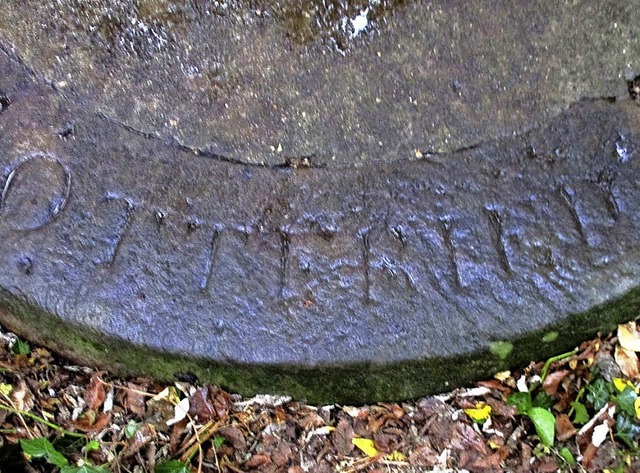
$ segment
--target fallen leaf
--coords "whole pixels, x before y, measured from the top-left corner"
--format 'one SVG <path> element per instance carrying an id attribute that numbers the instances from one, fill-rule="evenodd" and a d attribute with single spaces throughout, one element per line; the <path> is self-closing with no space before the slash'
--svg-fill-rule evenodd
<path id="1" fill-rule="evenodd" d="M 498 416 L 499 417 L 512 418 L 517 414 L 517 410 L 514 406 L 510 406 L 499 400 L 489 397 L 488 397 L 486 403 L 491 407 L 492 411 L 491 410 L 492 417 Z"/>
<path id="2" fill-rule="evenodd" d="M 360 438 L 353 438 L 352 443 L 366 455 L 369 457 L 375 457 L 381 453 L 375 448 L 374 441 L 370 439 Z"/>
<path id="3" fill-rule="evenodd" d="M 373 438 L 375 447 L 380 451 L 385 453 L 389 453 L 395 450 L 401 440 L 397 435 L 390 434 L 382 432 L 379 432 L 375 434 L 374 433 Z"/>
<path id="4" fill-rule="evenodd" d="M 146 404 L 144 394 L 143 395 L 144 390 L 142 386 L 130 382 L 126 384 L 127 389 L 123 390 L 124 394 L 122 403 L 132 413 L 139 417 L 144 417 L 146 410 Z"/>
<path id="5" fill-rule="evenodd" d="M 494 378 L 499 381 L 503 382 L 511 378 L 512 378 L 511 371 L 507 370 L 506 371 L 502 371 L 494 374 Z"/>
<path id="6" fill-rule="evenodd" d="M 632 390 L 637 394 L 639 393 L 639 389 L 632 383 L 628 380 L 623 378 L 615 378 L 612 380 L 615 388 L 620 392 L 622 392 L 628 387 Z"/>
<path id="7" fill-rule="evenodd" d="M 179 422 L 186 418 L 189 411 L 189 398 L 182 398 L 174 407 L 174 417 L 166 422 L 166 426 L 170 426 Z"/>
<path id="8" fill-rule="evenodd" d="M 32 394 L 24 380 L 20 379 L 18 385 L 14 387 L 11 391 L 9 396 L 12 401 L 17 409 L 21 411 L 28 412 L 33 408 L 34 404 L 34 398 Z"/>
<path id="9" fill-rule="evenodd" d="M 615 347 L 614 357 L 616 362 L 625 376 L 631 378 L 636 379 L 640 378 L 639 362 L 637 354 L 634 351 L 627 349 L 621 345 Z"/>
<path id="10" fill-rule="evenodd" d="M 275 448 L 271 453 L 271 459 L 274 464 L 281 469 L 292 462 L 295 458 L 294 449 L 295 448 L 293 444 L 287 441 L 279 440 Z"/>
<path id="11" fill-rule="evenodd" d="M 604 422 L 594 427 L 591 442 L 595 447 L 599 447 L 606 439 L 608 435 L 609 431 L 609 427 L 607 423 L 608 422 Z"/>
<path id="12" fill-rule="evenodd" d="M 538 473 L 553 473 L 558 471 L 559 469 L 558 463 L 554 460 L 550 458 L 545 458 L 538 461 L 540 462 L 535 465 L 535 471 Z"/>
<path id="13" fill-rule="evenodd" d="M 557 393 L 559 384 L 570 372 L 569 370 L 561 370 L 549 373 L 545 378 L 543 384 L 543 388 L 546 394 L 550 396 L 553 396 Z"/>
<path id="14" fill-rule="evenodd" d="M 254 455 L 246 462 L 245 462 L 244 466 L 250 469 L 258 468 L 259 467 L 272 463 L 271 459 L 269 455 L 264 453 L 259 453 Z"/>
<path id="15" fill-rule="evenodd" d="M 217 434 L 224 438 L 235 450 L 242 452 L 246 451 L 246 440 L 245 436 L 242 431 L 238 428 L 233 426 L 225 426 L 218 430 Z"/>
<path id="16" fill-rule="evenodd" d="M 226 418 L 232 409 L 234 404 L 229 394 L 216 386 L 208 386 L 208 394 L 214 409 L 217 419 L 222 419 Z M 286 397 L 280 397 L 278 402 L 280 401 L 285 402 Z M 281 403 L 279 404 L 274 404 L 275 407 L 279 406 Z"/>
<path id="17" fill-rule="evenodd" d="M 556 417 L 556 422 L 555 426 L 556 432 L 556 436 L 559 441 L 564 441 L 574 436 L 577 432 L 577 430 L 571 421 L 567 414 L 561 414 Z"/>
<path id="18" fill-rule="evenodd" d="M 497 379 L 481 381 L 477 382 L 478 386 L 484 387 L 493 390 L 499 391 L 504 393 L 508 393 L 511 391 L 511 387 L 504 384 L 508 384 L 509 380 L 513 381 L 513 385 L 515 386 L 515 381 L 511 378 L 509 373 L 509 378 L 501 381 Z"/>
<path id="19" fill-rule="evenodd" d="M 478 402 L 475 408 L 464 409 L 465 414 L 466 414 L 474 421 L 478 423 L 482 423 L 486 421 L 489 417 L 491 412 L 491 407 L 483 402 Z"/>
<path id="20" fill-rule="evenodd" d="M 343 405 L 342 410 L 350 416 L 354 418 L 358 417 L 361 411 L 361 409 L 356 407 L 350 406 L 344 406 Z"/>
<path id="21" fill-rule="evenodd" d="M 344 419 L 341 419 L 333 432 L 332 431 L 331 439 L 339 455 L 345 456 L 353 451 L 354 445 L 351 440 L 354 438 L 354 433 L 352 425 Z"/>
<path id="22" fill-rule="evenodd" d="M 156 438 L 156 432 L 153 426 L 147 423 L 137 426 L 137 427 L 135 432 L 130 440 L 128 441 L 126 446 L 120 454 L 120 458 L 128 458 L 138 453 L 143 447 Z"/>
<path id="23" fill-rule="evenodd" d="M 596 456 L 598 451 L 598 447 L 594 446 L 590 441 L 585 449 L 582 453 L 582 466 L 587 469 L 590 468 L 591 464 Z"/>
<path id="24" fill-rule="evenodd" d="M 325 426 L 314 429 L 307 434 L 307 439 L 310 439 L 313 435 L 325 436 L 335 430 L 335 427 L 331 426 Z"/>
<path id="25" fill-rule="evenodd" d="M 111 413 L 102 413 L 96 416 L 94 411 L 87 411 L 83 417 L 74 423 L 74 424 L 77 429 L 86 433 L 96 433 L 100 432 L 107 427 L 107 426 L 111 421 Z"/>
<path id="26" fill-rule="evenodd" d="M 455 430 L 449 438 L 447 443 L 452 447 L 458 450 L 464 451 L 465 450 L 473 450 L 483 455 L 487 455 L 487 452 L 483 437 L 472 426 L 458 421 L 455 426 Z"/>
<path id="27" fill-rule="evenodd" d="M 275 418 L 278 423 L 283 423 L 287 420 L 287 415 L 283 407 L 281 406 L 276 406 L 274 414 L 275 414 Z"/>
<path id="28" fill-rule="evenodd" d="M 477 458 L 473 464 L 473 468 L 485 471 L 504 471 L 500 468 L 504 460 L 508 454 L 508 449 L 503 448 L 489 455 L 485 456 L 481 456 Z"/>
<path id="29" fill-rule="evenodd" d="M 5 394 L 3 395 L 8 396 L 11 392 L 13 388 L 12 384 L 0 383 L 0 393 Z"/>
<path id="30" fill-rule="evenodd" d="M 628 350 L 636 352 L 640 352 L 640 331 L 639 333 L 635 320 L 626 324 L 620 325 L 619 324 L 617 333 L 619 342 L 621 346 Z"/>
<path id="31" fill-rule="evenodd" d="M 205 423 L 212 419 L 214 412 L 214 408 L 208 396 L 208 387 L 201 387 L 194 392 L 189 399 L 189 413 L 192 417 L 200 422 Z"/>
<path id="32" fill-rule="evenodd" d="M 100 373 L 94 373 L 91 377 L 90 383 L 84 394 L 84 399 L 88 408 L 92 410 L 97 411 L 104 401 L 106 395 L 104 385 L 99 378 Z"/>
<path id="33" fill-rule="evenodd" d="M 431 446 L 427 445 L 422 445 L 416 449 L 410 454 L 409 461 L 411 465 L 419 467 L 424 467 L 431 468 L 437 463 L 438 459 L 438 453 Z"/>

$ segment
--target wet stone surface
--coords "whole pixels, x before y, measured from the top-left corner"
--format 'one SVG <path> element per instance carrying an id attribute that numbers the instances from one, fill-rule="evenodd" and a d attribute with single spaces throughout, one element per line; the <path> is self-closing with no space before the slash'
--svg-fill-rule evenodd
<path id="1" fill-rule="evenodd" d="M 605 2 L 541 4 L 535 13 L 509 3 L 489 12 L 461 4 L 442 7 L 405 2 L 383 2 L 355 7 L 334 3 L 295 2 L 267 7 L 207 2 L 121 2 L 116 9 L 101 1 L 64 1 L 56 11 L 38 1 L 8 9 L 0 21 L 0 245 L 2 322 L 19 333 L 80 359 L 129 373 L 145 373 L 166 378 L 186 372 L 243 392 L 272 391 L 329 403 L 414 397 L 568 348 L 586 336 L 637 315 L 640 304 L 640 162 L 640 108 L 635 97 L 640 55 L 637 27 L 624 7 Z M 576 55 L 574 39 L 587 31 L 593 46 Z M 220 74 L 203 82 L 199 71 L 207 61 Z M 28 19 L 36 15 L 45 21 L 41 32 Z M 430 26 L 417 29 L 415 13 Z"/>

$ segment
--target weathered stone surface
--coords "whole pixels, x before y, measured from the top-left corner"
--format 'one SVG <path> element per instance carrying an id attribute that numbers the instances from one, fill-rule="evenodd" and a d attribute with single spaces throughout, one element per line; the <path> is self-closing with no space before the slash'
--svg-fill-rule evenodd
<path id="1" fill-rule="evenodd" d="M 306 1 L 261 8 L 231 2 L 217 17 L 210 2 L 100 2 L 35 2 L 0 7 L 0 164 L 3 172 L 0 208 L 0 319 L 12 329 L 78 358 L 136 374 L 142 372 L 168 378 L 185 371 L 243 392 L 276 391 L 320 401 L 362 401 L 417 396 L 572 346 L 584 337 L 637 314 L 640 304 L 640 108 L 631 97 L 640 59 L 639 27 L 632 19 L 639 2 L 535 3 L 535 8 L 507 2 L 490 10 L 464 3 L 438 6 L 389 1 L 371 9 L 369 29 L 355 35 L 357 12 L 333 2 L 334 14 Z M 504 360 L 490 350 L 498 342 L 509 342 L 514 348 Z"/>

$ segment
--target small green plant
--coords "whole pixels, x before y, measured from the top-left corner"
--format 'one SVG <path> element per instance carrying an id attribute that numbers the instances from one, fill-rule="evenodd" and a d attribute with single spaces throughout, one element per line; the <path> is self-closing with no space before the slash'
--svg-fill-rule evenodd
<path id="1" fill-rule="evenodd" d="M 68 460 L 59 452 L 55 448 L 47 438 L 34 438 L 34 439 L 20 440 L 20 444 L 23 452 L 31 458 L 44 458 L 49 463 L 60 468 L 68 466 Z"/>
<path id="2" fill-rule="evenodd" d="M 507 400 L 510 405 L 516 407 L 518 414 L 528 416 L 533 423 L 537 434 L 543 445 L 549 447 L 553 446 L 555 438 L 555 417 L 548 409 L 548 396 L 543 396 L 539 395 L 533 400 L 530 392 L 519 392 L 511 395 Z"/>
<path id="3" fill-rule="evenodd" d="M 35 439 L 19 440 L 22 450 L 28 459 L 41 458 L 56 467 L 60 468 L 60 473 L 109 473 L 105 467 L 94 465 L 88 462 L 86 458 L 78 465 L 70 465 L 66 457 L 60 452 L 55 447 L 47 438 L 33 438 Z M 100 448 L 100 443 L 92 439 L 85 447 L 85 454 L 89 452 Z"/>
<path id="4" fill-rule="evenodd" d="M 558 452 L 558 454 L 563 460 L 567 465 L 572 466 L 576 463 L 576 461 L 572 453 L 567 447 L 562 447 Z"/>
<path id="5" fill-rule="evenodd" d="M 31 351 L 30 345 L 26 342 L 18 338 L 12 343 L 11 348 L 10 348 L 12 353 L 18 355 L 28 355 L 32 352 Z"/>
<path id="6" fill-rule="evenodd" d="M 636 388 L 628 381 L 618 378 L 614 378 L 611 382 L 599 377 L 586 386 L 587 394 L 587 402 L 593 406 L 594 410 L 599 411 L 608 404 L 612 404 L 616 406 L 616 421 L 615 432 L 616 436 L 630 448 L 634 450 L 638 448 L 638 441 L 640 438 L 640 399 Z"/>
<path id="7" fill-rule="evenodd" d="M 177 460 L 167 460 L 169 461 L 164 461 L 158 464 L 155 468 L 155 473 L 190 473 L 189 466 Z"/>

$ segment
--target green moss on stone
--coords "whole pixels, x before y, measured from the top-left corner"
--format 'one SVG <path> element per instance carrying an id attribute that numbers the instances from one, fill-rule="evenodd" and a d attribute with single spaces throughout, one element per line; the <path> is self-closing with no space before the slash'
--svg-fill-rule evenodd
<path id="1" fill-rule="evenodd" d="M 105 368 L 119 375 L 143 375 L 169 382 L 176 379 L 176 375 L 187 373 L 197 376 L 200 382 L 216 384 L 246 396 L 261 393 L 288 394 L 297 399 L 315 403 L 361 403 L 407 399 L 450 389 L 506 369 L 525 365 L 534 359 L 542 359 L 571 349 L 584 340 L 600 332 L 612 331 L 618 324 L 635 318 L 640 307 L 640 290 L 635 289 L 618 299 L 584 313 L 571 315 L 561 322 L 510 341 L 495 342 L 484 350 L 453 356 L 386 364 L 350 364 L 304 368 L 289 365 L 218 363 L 171 353 L 164 353 L 116 339 L 104 337 L 87 327 L 64 324 L 56 317 L 25 301 L 20 301 L 5 292 L 0 293 L 0 317 L 7 327 L 32 342 L 43 344 L 78 362 Z M 553 338 L 547 335 L 553 332 L 564 335 Z"/>

